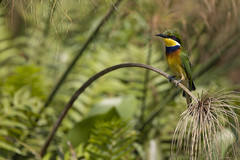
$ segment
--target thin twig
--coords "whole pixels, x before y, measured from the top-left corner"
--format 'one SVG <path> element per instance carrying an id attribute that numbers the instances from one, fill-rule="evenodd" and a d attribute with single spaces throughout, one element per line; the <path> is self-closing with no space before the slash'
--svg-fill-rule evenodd
<path id="1" fill-rule="evenodd" d="M 55 1 L 50 1 L 50 4 L 48 5 L 50 5 L 47 19 L 45 23 L 44 29 L 43 32 L 43 36 L 46 37 L 47 37 L 50 29 L 50 25 L 51 21 L 53 18 L 54 14 L 56 10 L 57 5 L 55 4 L 57 4 L 57 0 L 53 0 Z"/>
<path id="2" fill-rule="evenodd" d="M 135 63 L 124 63 L 122 64 L 114 65 L 99 72 L 86 81 L 73 95 L 69 101 L 64 108 L 64 109 L 58 119 L 48 137 L 43 147 L 42 147 L 40 155 L 41 155 L 42 158 L 45 155 L 46 151 L 56 132 L 62 121 L 66 115 L 68 111 L 72 106 L 75 101 L 82 92 L 84 92 L 84 90 L 96 80 L 106 74 L 110 72 L 121 68 L 132 67 L 138 67 L 147 69 L 155 72 L 163 76 L 168 79 L 168 74 L 158 69 L 151 66 L 145 64 Z M 198 102 L 196 97 L 182 84 L 178 82 L 178 86 L 184 91 L 191 96 L 193 100 L 197 103 Z M 172 81 L 175 83 L 178 81 L 176 80 Z"/>

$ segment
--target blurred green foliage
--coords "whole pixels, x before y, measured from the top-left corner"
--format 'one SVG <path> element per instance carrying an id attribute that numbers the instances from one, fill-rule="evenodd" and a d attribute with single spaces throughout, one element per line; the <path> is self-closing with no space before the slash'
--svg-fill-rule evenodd
<path id="1" fill-rule="evenodd" d="M 30 89 L 33 96 L 37 96 L 41 98 L 45 98 L 45 90 L 47 89 L 45 85 L 46 85 L 46 81 L 45 83 L 43 76 L 41 74 L 41 68 L 35 65 L 25 65 L 27 66 L 22 66 L 16 67 L 12 74 L 7 77 L 4 84 L 3 83 L 4 91 L 9 91 L 9 93 L 14 93 L 21 88 L 25 86 L 29 86 L 29 90 Z"/>
<path id="2" fill-rule="evenodd" d="M 99 121 L 92 130 L 90 137 L 88 141 L 88 145 L 85 150 L 89 153 L 89 159 L 103 160 L 104 159 L 111 159 L 115 160 L 120 159 L 127 159 L 125 160 L 132 159 L 137 159 L 137 155 L 134 155 L 134 150 L 135 148 L 134 143 L 137 139 L 137 135 L 136 131 L 132 130 L 131 130 L 129 126 L 127 126 L 125 122 L 121 121 L 121 119 L 114 118 L 111 120 L 109 120 L 105 122 L 103 121 Z"/>
<path id="3" fill-rule="evenodd" d="M 49 106 L 44 107 L 44 103 L 64 72 L 88 37 L 110 8 L 114 6 L 115 1 L 109 0 L 84 0 L 80 1 L 66 0 L 33 1 L 29 0 L 3 0 L 0 5 L 0 100 L 0 159 L 39 159 L 39 152 L 49 132 L 66 104 L 75 91 L 89 78 L 106 67 L 125 62 L 136 62 L 149 64 L 171 74 L 167 66 L 164 55 L 164 43 L 155 37 L 155 34 L 161 33 L 168 28 L 177 28 L 181 33 L 185 50 L 189 53 L 190 59 L 193 65 L 193 73 L 197 90 L 194 94 L 201 94 L 202 90 L 226 88 L 236 91 L 240 90 L 239 57 L 240 1 L 236 0 L 229 1 L 213 0 L 208 1 L 186 0 L 153 0 L 131 1 L 123 0 L 110 17 L 94 37 L 93 41 L 88 45 Z M 142 69 L 130 68 L 115 71 L 101 78 L 88 87 L 76 101 L 61 124 L 46 154 L 44 159 L 73 159 L 78 157 L 98 155 L 100 151 L 109 152 L 105 148 L 98 144 L 106 134 L 105 144 L 110 144 L 114 140 L 119 143 L 115 150 L 122 150 L 117 156 L 126 155 L 125 159 L 154 159 L 156 153 L 158 159 L 169 159 L 172 136 L 181 114 L 186 108 L 185 99 L 179 94 L 180 90 L 175 87 L 162 77 Z M 68 140 L 72 143 L 72 147 L 67 144 Z M 126 142 L 130 146 L 125 146 L 122 142 Z M 76 152 L 77 157 L 71 153 Z M 108 133 L 112 130 L 112 135 Z"/>

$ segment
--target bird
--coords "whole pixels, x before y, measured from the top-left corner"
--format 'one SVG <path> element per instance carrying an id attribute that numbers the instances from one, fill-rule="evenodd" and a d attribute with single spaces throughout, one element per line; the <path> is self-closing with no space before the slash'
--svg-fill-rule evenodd
<path id="1" fill-rule="evenodd" d="M 181 82 L 181 83 L 191 91 L 194 91 L 196 88 L 193 81 L 191 68 L 191 64 L 189 59 L 188 56 L 184 50 L 182 46 L 182 39 L 179 32 L 175 29 L 168 29 L 162 34 L 157 34 L 156 36 L 163 38 L 166 48 L 166 58 L 169 68 L 173 71 L 174 75 L 168 77 L 168 78 L 170 82 L 174 80 L 175 79 L 177 79 L 176 86 Z M 188 106 L 191 102 L 191 99 L 189 95 L 184 92 L 183 91 L 183 96 L 186 97 L 187 102 Z"/>

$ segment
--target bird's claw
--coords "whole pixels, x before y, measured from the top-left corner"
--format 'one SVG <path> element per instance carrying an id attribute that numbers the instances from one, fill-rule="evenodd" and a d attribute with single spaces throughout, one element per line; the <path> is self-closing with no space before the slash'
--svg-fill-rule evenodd
<path id="1" fill-rule="evenodd" d="M 179 80 L 175 83 L 176 88 L 178 85 L 182 80 L 183 79 L 181 79 Z"/>
<path id="2" fill-rule="evenodd" d="M 171 81 L 175 80 L 175 75 L 171 76 L 171 75 L 168 76 L 169 82 L 173 82 Z"/>
<path id="3" fill-rule="evenodd" d="M 169 82 L 171 82 L 176 79 L 174 78 L 177 76 L 173 75 L 172 76 L 170 75 L 168 76 Z M 175 83 L 175 84 L 176 88 L 180 82 L 183 80 L 181 79 L 179 80 Z"/>

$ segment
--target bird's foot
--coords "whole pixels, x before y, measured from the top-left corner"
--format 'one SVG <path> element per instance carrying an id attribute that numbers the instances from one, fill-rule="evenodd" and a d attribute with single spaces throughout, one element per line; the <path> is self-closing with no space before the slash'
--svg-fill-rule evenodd
<path id="1" fill-rule="evenodd" d="M 182 80 L 183 79 L 181 79 L 179 80 L 175 83 L 176 88 L 178 85 Z"/>
<path id="2" fill-rule="evenodd" d="M 168 78 L 170 83 L 171 82 L 174 80 L 175 80 L 175 75 L 171 75 L 173 76 L 169 75 Z"/>

